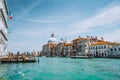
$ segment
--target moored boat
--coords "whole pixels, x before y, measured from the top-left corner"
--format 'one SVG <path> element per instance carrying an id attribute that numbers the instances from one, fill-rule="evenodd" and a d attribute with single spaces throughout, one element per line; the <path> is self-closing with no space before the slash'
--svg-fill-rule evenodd
<path id="1" fill-rule="evenodd" d="M 83 59 L 90 59 L 94 57 L 90 56 L 71 56 L 71 58 Z"/>

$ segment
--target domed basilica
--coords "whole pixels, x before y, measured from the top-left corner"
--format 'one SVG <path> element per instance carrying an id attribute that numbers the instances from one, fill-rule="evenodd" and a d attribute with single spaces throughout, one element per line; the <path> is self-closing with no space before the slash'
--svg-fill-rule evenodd
<path id="1" fill-rule="evenodd" d="M 48 44 L 56 44 L 57 39 L 55 37 L 53 33 L 52 32 L 50 39 L 48 40 Z"/>

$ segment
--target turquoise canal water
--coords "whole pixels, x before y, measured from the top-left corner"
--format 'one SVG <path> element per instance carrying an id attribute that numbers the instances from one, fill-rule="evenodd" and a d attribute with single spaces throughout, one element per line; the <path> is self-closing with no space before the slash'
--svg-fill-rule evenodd
<path id="1" fill-rule="evenodd" d="M 80 59 L 62 58 L 40 58 L 40 62 L 38 63 L 28 63 L 10 64 L 0 64 L 0 80 L 120 80 L 120 59 L 107 59 L 103 58 L 87 59 Z"/>

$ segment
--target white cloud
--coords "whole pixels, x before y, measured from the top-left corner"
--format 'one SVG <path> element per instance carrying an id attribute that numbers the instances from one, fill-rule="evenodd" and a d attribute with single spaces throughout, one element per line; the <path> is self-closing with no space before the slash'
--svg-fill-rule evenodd
<path id="1" fill-rule="evenodd" d="M 58 28 L 53 27 L 55 28 L 49 27 L 51 28 L 47 29 L 47 31 L 46 30 L 41 32 L 38 31 L 33 33 L 36 33 L 41 34 L 45 32 L 55 31 L 56 34 L 59 35 L 64 35 L 62 34 L 67 35 L 74 35 L 78 33 L 89 32 L 94 31 L 95 28 L 103 28 L 107 26 L 113 25 L 114 24 L 118 24 L 120 20 L 120 5 L 115 5 L 117 6 L 110 6 L 100 10 L 97 14 L 96 12 L 96 15 L 84 20 L 85 21 L 80 22 L 72 23 L 71 22 L 69 26 L 72 26 L 70 27 L 66 27 L 62 30 L 58 30 L 61 28 L 56 27 Z M 27 21 L 38 22 L 60 22 L 62 21 L 56 20 L 29 20 Z"/>
<path id="2" fill-rule="evenodd" d="M 103 9 L 98 13 L 94 16 L 87 19 L 81 22 L 78 22 L 73 25 L 72 25 L 71 29 L 72 33 L 71 31 L 72 35 L 73 35 L 73 34 L 85 32 L 93 30 L 95 28 L 103 28 L 110 25 L 119 23 L 120 19 L 120 5 L 118 6 L 119 5 L 111 7 L 108 8 L 108 7 L 105 9 Z"/>
<path id="3" fill-rule="evenodd" d="M 64 35 L 62 34 L 67 35 L 74 35 L 78 33 L 89 32 L 94 31 L 95 28 L 103 28 L 107 26 L 119 23 L 120 19 L 120 7 L 119 3 L 118 5 L 112 5 L 115 4 L 115 1 L 112 2 L 103 9 L 102 9 L 96 13 L 97 14 L 93 16 L 82 21 L 77 21 L 74 23 L 69 23 L 68 27 L 66 27 L 62 30 L 58 30 L 61 29 L 57 27 L 58 29 L 52 31 L 54 31 L 59 35 Z M 41 23 L 52 23 L 61 22 L 65 22 L 61 20 L 53 20 L 55 19 L 51 20 L 52 19 L 45 20 L 47 19 L 43 20 L 45 19 L 41 20 L 33 19 L 29 19 L 25 21 L 27 21 Z M 65 26 L 64 24 L 63 26 Z"/>
<path id="4" fill-rule="evenodd" d="M 29 6 L 30 7 L 26 9 L 25 7 L 24 10 L 17 15 L 15 16 L 17 16 L 15 20 L 16 21 L 13 21 L 11 26 L 15 26 L 13 25 L 22 19 L 22 18 L 32 10 L 42 2 L 44 0 L 38 0 L 34 2 Z"/>

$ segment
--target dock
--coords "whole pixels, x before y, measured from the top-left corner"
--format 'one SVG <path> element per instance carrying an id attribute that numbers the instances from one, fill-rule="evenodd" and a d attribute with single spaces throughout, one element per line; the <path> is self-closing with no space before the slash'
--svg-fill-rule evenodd
<path id="1" fill-rule="evenodd" d="M 9 52 L 7 57 L 2 57 L 0 60 L 1 63 L 31 63 L 36 62 L 36 52 L 31 53 L 33 54 L 21 53 L 20 55 L 20 52 L 16 52 L 18 53 L 15 55 L 14 54 Z M 39 63 L 39 59 L 38 57 L 38 61 Z M 38 53 L 39 53 L 39 52 L 38 51 Z"/>

